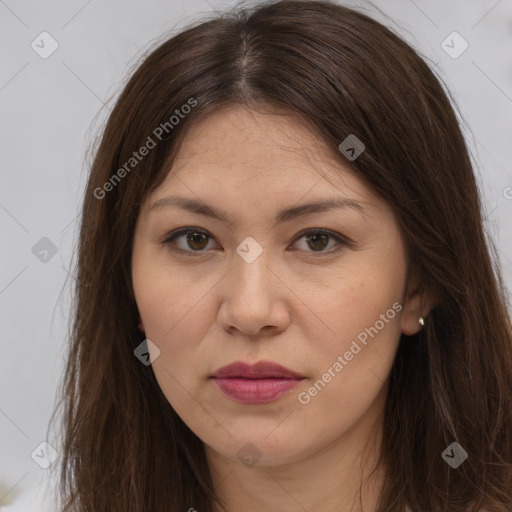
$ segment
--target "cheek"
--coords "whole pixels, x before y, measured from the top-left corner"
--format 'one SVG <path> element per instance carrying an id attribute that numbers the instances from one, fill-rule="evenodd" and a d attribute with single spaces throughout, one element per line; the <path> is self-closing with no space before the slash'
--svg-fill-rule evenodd
<path id="1" fill-rule="evenodd" d="M 146 337 L 152 341 L 160 350 L 159 363 L 164 365 L 172 374 L 188 380 L 185 369 L 190 367 L 190 361 L 196 360 L 199 348 L 204 339 L 208 338 L 209 332 L 216 324 L 212 307 L 212 297 L 216 280 L 200 278 L 201 272 L 175 267 L 171 269 L 168 260 L 152 256 L 147 258 L 133 258 L 133 283 L 136 300 Z M 159 369 L 156 363 L 155 372 Z"/>
<path id="2" fill-rule="evenodd" d="M 341 377 L 332 380 L 350 382 L 360 382 L 373 373 L 384 381 L 393 362 L 400 335 L 400 303 L 389 297 L 379 297 L 378 300 L 353 301 L 343 309 L 339 306 L 329 314 L 331 335 L 325 339 L 317 338 L 317 345 L 312 347 L 316 367 L 320 376 L 330 370 Z M 326 381 L 330 376 L 326 375 Z"/>
<path id="3" fill-rule="evenodd" d="M 402 301 L 402 287 L 404 278 L 400 269 L 396 268 L 391 268 L 382 262 L 375 262 L 370 259 L 365 261 L 356 262 L 344 271 L 329 279 L 329 285 L 322 288 L 313 302 L 320 313 L 319 317 L 323 320 L 332 335 L 343 334 L 344 338 L 353 338 L 366 328 L 372 326 L 380 319 L 382 315 L 386 315 L 387 325 L 397 319 L 398 313 L 393 307 L 393 303 Z"/>
<path id="4" fill-rule="evenodd" d="M 188 417 L 191 411 L 190 392 L 195 396 L 197 383 L 194 378 L 194 372 L 190 370 L 195 367 L 198 346 L 205 335 L 203 331 L 207 322 L 204 308 L 205 302 L 200 300 L 205 293 L 198 290 L 199 286 L 187 286 L 181 283 L 177 273 L 170 274 L 153 266 L 142 268 L 138 267 L 133 273 L 133 283 L 136 300 L 147 338 L 153 342 L 159 349 L 158 357 L 153 360 L 152 368 L 160 388 L 169 402 L 180 415 Z"/>
<path id="5" fill-rule="evenodd" d="M 148 338 L 153 337 L 157 344 L 167 344 L 171 342 L 178 345 L 185 343 L 181 336 L 183 329 L 187 331 L 188 342 L 193 342 L 194 338 L 190 329 L 197 329 L 201 326 L 196 317 L 202 316 L 201 301 L 201 294 L 189 287 L 183 287 L 178 284 L 176 279 L 167 278 L 163 273 L 157 276 L 153 275 L 143 280 L 134 283 L 134 287 L 137 304 Z"/>
<path id="6" fill-rule="evenodd" d="M 298 398 L 302 413 L 315 417 L 329 418 L 318 424 L 319 437 L 328 438 L 337 432 L 350 430 L 372 407 L 380 399 L 384 400 L 387 389 L 386 382 L 393 364 L 400 337 L 400 304 L 387 294 L 378 294 L 373 287 L 371 293 L 352 294 L 350 302 L 339 297 L 336 308 L 332 308 L 330 314 L 332 321 L 330 327 L 335 333 L 328 340 L 317 339 L 317 344 L 311 347 L 309 361 L 313 362 L 315 374 L 306 387 L 301 389 Z"/>
<path id="7" fill-rule="evenodd" d="M 323 287 L 321 291 L 314 299 L 321 322 L 322 331 L 326 336 L 312 336 L 311 328 L 308 329 L 312 352 L 311 359 L 322 381 L 329 381 L 328 385 L 332 392 L 336 389 L 340 392 L 346 388 L 354 397 L 367 393 L 369 397 L 377 393 L 385 380 L 392 365 L 400 337 L 400 312 L 402 308 L 402 285 L 405 278 L 402 255 L 398 253 L 393 255 L 392 259 L 383 259 L 376 254 L 375 258 L 355 259 L 348 269 L 332 277 L 330 288 Z M 370 388 L 366 387 L 368 383 L 374 383 Z M 326 374 L 330 368 L 332 374 Z M 343 359 L 340 363 L 338 355 Z"/>

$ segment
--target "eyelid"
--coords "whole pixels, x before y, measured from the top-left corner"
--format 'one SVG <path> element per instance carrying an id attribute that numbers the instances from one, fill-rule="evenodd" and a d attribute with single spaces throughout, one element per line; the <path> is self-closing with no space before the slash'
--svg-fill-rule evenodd
<path id="1" fill-rule="evenodd" d="M 331 248 L 327 251 L 305 251 L 319 257 L 331 255 L 346 247 L 350 248 L 354 248 L 354 242 L 347 237 L 336 232 L 323 228 L 308 228 L 299 232 L 294 238 L 292 244 L 307 234 L 312 233 L 318 233 L 327 235 L 338 243 L 338 247 Z M 173 240 L 181 236 L 192 232 L 205 235 L 210 239 L 215 240 L 214 236 L 204 229 L 192 226 L 186 226 L 175 230 L 167 234 L 160 243 L 167 246 L 174 252 L 194 257 L 200 257 L 210 252 L 206 250 L 198 251 L 190 251 L 182 249 L 172 244 Z"/>

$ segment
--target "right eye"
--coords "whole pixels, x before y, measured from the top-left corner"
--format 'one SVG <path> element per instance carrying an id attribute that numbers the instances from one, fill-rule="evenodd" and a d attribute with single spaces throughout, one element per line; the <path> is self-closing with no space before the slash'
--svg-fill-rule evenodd
<path id="1" fill-rule="evenodd" d="M 205 251 L 204 250 L 207 243 L 207 239 L 212 237 L 211 235 L 200 228 L 188 227 L 186 228 L 181 228 L 170 233 L 161 243 L 168 246 L 172 251 L 189 256 L 201 256 Z M 185 241 L 184 243 L 188 245 L 180 248 L 174 241 L 178 239 L 186 235 Z"/>

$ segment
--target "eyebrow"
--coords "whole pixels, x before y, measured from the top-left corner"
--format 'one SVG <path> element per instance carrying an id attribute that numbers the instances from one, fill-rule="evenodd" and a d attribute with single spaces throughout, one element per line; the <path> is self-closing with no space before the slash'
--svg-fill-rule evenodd
<path id="1" fill-rule="evenodd" d="M 301 216 L 328 211 L 332 209 L 345 208 L 350 208 L 366 216 L 366 211 L 361 204 L 353 200 L 345 198 L 336 197 L 323 200 L 319 200 L 304 204 L 287 208 L 279 211 L 276 217 L 276 222 L 281 223 L 286 222 Z M 215 208 L 200 200 L 175 196 L 168 196 L 154 202 L 150 207 L 148 213 L 154 211 L 169 207 L 176 206 L 195 214 L 216 219 L 222 222 L 230 224 L 228 217 L 225 213 Z"/>

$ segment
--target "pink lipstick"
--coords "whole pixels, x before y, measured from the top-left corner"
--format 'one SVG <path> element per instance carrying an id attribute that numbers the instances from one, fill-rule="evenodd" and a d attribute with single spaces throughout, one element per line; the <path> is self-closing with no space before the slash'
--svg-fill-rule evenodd
<path id="1" fill-rule="evenodd" d="M 268 361 L 261 361 L 255 364 L 236 362 L 223 367 L 211 376 L 221 391 L 230 398 L 239 402 L 257 404 L 267 403 L 275 400 L 289 393 L 305 377 L 281 365 Z"/>

